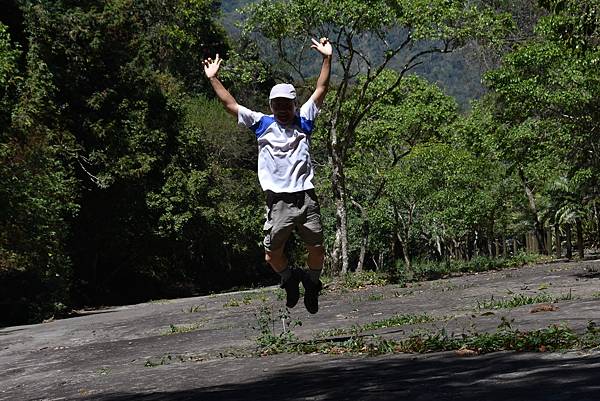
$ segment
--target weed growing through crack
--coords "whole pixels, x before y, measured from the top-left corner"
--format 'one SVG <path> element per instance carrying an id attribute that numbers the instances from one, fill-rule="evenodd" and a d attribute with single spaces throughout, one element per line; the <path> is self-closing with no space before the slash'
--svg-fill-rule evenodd
<path id="1" fill-rule="evenodd" d="M 257 325 L 252 328 L 260 332 L 256 340 L 258 346 L 261 354 L 269 354 L 285 352 L 290 343 L 296 342 L 297 338 L 293 331 L 294 328 L 303 324 L 299 319 L 291 320 L 289 312 L 286 308 L 279 309 L 277 316 L 274 315 L 272 306 L 266 305 L 262 305 L 255 314 Z M 281 323 L 281 330 L 277 329 Z"/>
<path id="2" fill-rule="evenodd" d="M 144 367 L 155 367 L 165 365 L 169 365 L 174 362 L 178 362 L 182 363 L 187 362 L 201 361 L 204 359 L 198 356 L 188 355 L 176 355 L 166 354 L 159 357 L 152 357 L 145 360 Z"/>
<path id="3" fill-rule="evenodd" d="M 204 311 L 207 309 L 205 305 L 193 305 L 186 309 L 184 309 L 181 311 L 188 313 L 196 313 Z"/>

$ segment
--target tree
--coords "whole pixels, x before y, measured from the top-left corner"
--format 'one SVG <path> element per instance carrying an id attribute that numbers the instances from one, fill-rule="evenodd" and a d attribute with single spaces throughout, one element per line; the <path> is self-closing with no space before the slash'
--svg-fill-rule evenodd
<path id="1" fill-rule="evenodd" d="M 497 119 L 504 127 L 498 142 L 506 157 L 516 168 L 529 202 L 532 218 L 541 252 L 545 251 L 543 207 L 538 206 L 539 201 L 548 203 L 548 192 L 536 194 L 536 190 L 550 187 L 546 183 L 563 179 L 572 182 L 569 186 L 585 206 L 593 204 L 598 197 L 600 162 L 597 145 L 600 141 L 598 103 L 600 76 L 598 72 L 599 54 L 600 4 L 596 1 L 539 1 L 549 14 L 542 17 L 536 27 L 535 39 L 518 47 L 504 58 L 503 67 L 490 73 L 486 79 L 494 94 Z"/>
<path id="2" fill-rule="evenodd" d="M 69 166 L 63 163 L 65 156 L 64 145 L 71 139 L 62 131 L 56 116 L 56 104 L 51 100 L 56 91 L 49 68 L 42 58 L 39 47 L 31 42 L 21 70 L 21 51 L 11 40 L 4 25 L 0 24 L 0 264 L 0 304 L 4 305 L 0 324 L 8 324 L 23 321 L 35 321 L 53 314 L 62 312 L 69 301 L 72 267 L 65 245 L 68 234 L 68 220 L 77 210 L 73 176 Z"/>
<path id="3" fill-rule="evenodd" d="M 478 37 L 499 37 L 510 25 L 509 18 L 497 15 L 488 9 L 478 9 L 466 1 L 455 0 L 417 1 L 341 1 L 294 0 L 283 2 L 262 1 L 246 9 L 249 18 L 245 22 L 245 32 L 259 32 L 273 44 L 279 56 L 299 78 L 306 75 L 305 50 L 310 37 L 328 36 L 332 40 L 336 57 L 338 86 L 326 104 L 329 112 L 325 126 L 332 175 L 331 179 L 336 207 L 336 235 L 332 257 L 334 268 L 345 273 L 348 269 L 348 226 L 347 205 L 348 199 L 345 168 L 349 148 L 354 141 L 357 128 L 372 108 L 388 93 L 398 87 L 406 74 L 418 65 L 427 54 L 450 52 L 462 46 L 468 39 Z M 397 78 L 375 96 L 367 96 L 370 87 L 394 58 L 402 60 L 402 65 Z M 355 79 L 360 72 L 366 78 L 357 86 Z"/>
<path id="4" fill-rule="evenodd" d="M 443 93 L 438 87 L 415 75 L 410 75 L 405 78 L 400 85 L 375 104 L 357 128 L 355 142 L 348 150 L 349 155 L 346 168 L 348 192 L 352 203 L 360 212 L 361 239 L 357 270 L 361 271 L 367 249 L 370 226 L 368 217 L 370 206 L 376 204 L 384 192 L 388 172 L 410 153 L 415 145 L 442 139 L 443 128 L 457 118 L 457 106 L 454 100 Z M 367 96 L 375 96 L 398 79 L 398 74 L 390 69 L 381 74 L 371 87 Z M 364 77 L 360 77 L 358 81 L 359 87 Z"/>

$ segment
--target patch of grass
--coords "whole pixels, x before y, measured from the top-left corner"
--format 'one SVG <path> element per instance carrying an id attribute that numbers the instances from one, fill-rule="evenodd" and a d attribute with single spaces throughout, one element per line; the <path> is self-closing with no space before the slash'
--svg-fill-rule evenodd
<path id="1" fill-rule="evenodd" d="M 328 338 L 329 337 L 336 337 L 352 335 L 355 336 L 362 331 L 361 330 L 360 326 L 354 326 L 350 328 L 336 328 L 327 330 L 320 332 L 315 335 L 315 339 L 319 340 Z"/>
<path id="2" fill-rule="evenodd" d="M 201 357 L 190 355 L 176 355 L 166 354 L 159 357 L 152 357 L 145 360 L 144 367 L 155 367 L 165 365 L 169 365 L 174 362 L 182 362 L 180 363 L 191 361 L 201 361 L 204 359 Z"/>
<path id="3" fill-rule="evenodd" d="M 503 321 L 496 333 L 478 333 L 471 335 L 456 336 L 450 335 L 443 330 L 439 332 L 423 336 L 414 336 L 393 345 L 396 352 L 422 353 L 457 350 L 470 350 L 477 354 L 481 354 L 500 351 L 517 351 L 540 352 L 565 350 L 583 347 L 582 339 L 574 331 L 566 326 L 553 325 L 547 328 L 530 331 L 513 330 Z"/>
<path id="4" fill-rule="evenodd" d="M 542 283 L 538 288 L 539 291 L 543 291 L 547 289 L 548 289 L 551 284 L 549 283 Z"/>
<path id="5" fill-rule="evenodd" d="M 180 325 L 176 325 L 170 324 L 169 329 L 168 329 L 161 334 L 164 335 L 168 335 L 184 333 L 191 332 L 196 330 L 199 328 L 199 324 Z"/>
<path id="6" fill-rule="evenodd" d="M 159 299 L 157 300 L 153 300 L 149 301 L 149 303 L 154 304 L 168 304 L 173 302 L 173 300 L 167 299 Z"/>
<path id="7" fill-rule="evenodd" d="M 406 325 L 410 325 L 435 321 L 440 319 L 426 314 L 416 315 L 404 314 L 402 315 L 396 315 L 386 319 L 365 324 L 360 326 L 363 331 L 367 331 L 374 330 L 382 328 L 394 327 Z"/>
<path id="8" fill-rule="evenodd" d="M 276 299 L 279 301 L 285 300 L 286 299 L 286 295 L 285 290 L 279 288 L 275 290 Z"/>
<path id="9" fill-rule="evenodd" d="M 282 347 L 269 349 L 267 353 L 275 353 L 282 352 L 295 353 L 358 354 L 377 355 L 397 353 L 424 353 L 448 351 L 455 351 L 462 355 L 476 355 L 501 351 L 538 352 L 551 352 L 581 349 L 600 349 L 600 330 L 593 321 L 589 323 L 586 332 L 580 335 L 565 325 L 553 325 L 539 330 L 525 331 L 516 330 L 511 328 L 510 323 L 504 317 L 496 332 L 488 333 L 473 333 L 456 336 L 443 330 L 437 332 L 414 335 L 406 339 L 396 341 L 374 336 L 354 335 L 350 337 L 337 340 L 322 340 L 316 339 L 305 342 L 289 342 Z"/>
<path id="10" fill-rule="evenodd" d="M 323 339 L 328 337 L 345 336 L 356 336 L 362 333 L 383 328 L 394 327 L 424 323 L 448 319 L 444 317 L 436 317 L 425 314 L 418 315 L 404 314 L 402 315 L 396 315 L 389 318 L 368 323 L 361 325 L 356 325 L 349 328 L 338 328 L 325 331 L 319 333 L 314 337 L 317 339 Z"/>
<path id="11" fill-rule="evenodd" d="M 343 278 L 342 284 L 343 288 L 348 289 L 355 289 L 364 288 L 368 286 L 384 286 L 390 283 L 386 274 L 384 274 L 372 271 L 364 271 L 360 273 L 352 273 L 346 274 Z"/>
<path id="12" fill-rule="evenodd" d="M 509 299 L 503 299 L 497 300 L 492 296 L 489 300 L 477 301 L 477 309 L 505 309 L 514 308 L 525 305 L 544 303 L 554 303 L 565 300 L 573 300 L 571 289 L 569 293 L 558 297 L 554 297 L 550 294 L 544 293 L 531 296 L 523 294 L 518 294 Z"/>
<path id="13" fill-rule="evenodd" d="M 370 294 L 367 298 L 368 301 L 379 301 L 384 299 L 384 294 Z"/>
<path id="14" fill-rule="evenodd" d="M 518 267 L 544 260 L 547 256 L 525 253 L 521 253 L 507 258 L 494 258 L 483 256 L 477 256 L 468 261 L 458 260 L 448 260 L 443 262 L 425 261 L 415 261 L 411 269 L 407 270 L 401 261 L 389 277 L 391 281 L 397 283 L 404 283 L 437 279 L 449 276 L 453 274 L 481 272 L 509 268 Z"/>
<path id="15" fill-rule="evenodd" d="M 232 298 L 226 302 L 226 303 L 222 306 L 226 308 L 231 307 L 238 307 L 241 305 L 239 301 L 236 299 Z"/>

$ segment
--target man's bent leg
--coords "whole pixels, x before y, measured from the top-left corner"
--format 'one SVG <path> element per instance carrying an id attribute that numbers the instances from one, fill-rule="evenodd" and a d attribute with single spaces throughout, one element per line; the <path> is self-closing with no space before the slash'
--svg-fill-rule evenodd
<path id="1" fill-rule="evenodd" d="M 323 245 L 316 245 L 314 246 L 306 245 L 306 249 L 308 250 L 308 254 L 307 265 L 310 270 L 318 270 L 318 271 L 322 270 L 324 261 L 325 251 Z"/>
<path id="2" fill-rule="evenodd" d="M 286 291 L 286 306 L 292 308 L 296 306 L 300 296 L 299 288 L 300 278 L 299 272 L 294 269 L 287 266 L 288 261 L 284 253 L 284 246 L 276 250 L 265 250 L 265 259 L 272 269 L 281 276 L 281 282 L 280 287 Z"/>
<path id="3" fill-rule="evenodd" d="M 286 269 L 287 269 L 287 265 L 288 261 L 284 253 L 284 247 L 274 250 L 265 250 L 265 260 L 271 267 L 275 272 L 280 273 Z"/>

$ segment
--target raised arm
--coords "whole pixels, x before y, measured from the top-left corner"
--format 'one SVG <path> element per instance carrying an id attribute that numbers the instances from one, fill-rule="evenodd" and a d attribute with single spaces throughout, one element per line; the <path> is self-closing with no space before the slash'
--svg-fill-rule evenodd
<path id="1" fill-rule="evenodd" d="M 222 84 L 217 77 L 218 70 L 222 61 L 217 54 L 214 60 L 210 58 L 203 61 L 204 71 L 219 100 L 222 102 L 228 112 L 237 118 L 238 114 L 238 104 L 236 100 Z"/>
<path id="2" fill-rule="evenodd" d="M 313 38 L 312 40 L 313 44 L 311 47 L 317 50 L 323 57 L 323 61 L 319 77 L 318 78 L 315 90 L 311 97 L 319 109 L 322 105 L 329 87 L 330 74 L 331 70 L 332 46 L 328 38 L 321 38 L 319 42 Z"/>

